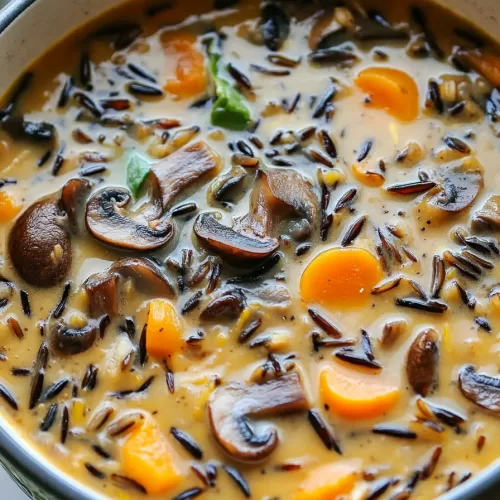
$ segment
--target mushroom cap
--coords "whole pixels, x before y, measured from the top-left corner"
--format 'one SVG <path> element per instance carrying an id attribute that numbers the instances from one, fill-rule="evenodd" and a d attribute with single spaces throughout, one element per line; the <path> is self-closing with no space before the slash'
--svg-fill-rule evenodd
<path id="1" fill-rule="evenodd" d="M 16 270 L 24 280 L 34 286 L 45 287 L 53 286 L 64 280 L 70 270 L 72 259 L 70 234 L 67 229 L 67 220 L 65 214 L 61 209 L 57 200 L 52 198 L 36 202 L 24 211 L 16 221 L 9 235 L 8 246 L 10 258 Z"/>
<path id="2" fill-rule="evenodd" d="M 210 213 L 204 213 L 199 215 L 194 224 L 194 230 L 197 236 L 209 247 L 215 251 L 229 258 L 243 260 L 246 264 L 247 260 L 262 259 L 272 254 L 279 246 L 279 240 L 272 238 L 263 238 L 253 237 L 249 235 L 243 234 L 221 224 Z"/>
<path id="3" fill-rule="evenodd" d="M 212 394 L 209 401 L 209 416 L 212 430 L 216 439 L 225 451 L 234 459 L 249 462 L 261 460 L 269 456 L 279 443 L 279 438 L 276 429 L 268 426 L 264 432 L 257 434 L 251 427 L 247 417 L 252 416 L 273 416 L 307 410 L 309 406 L 300 376 L 295 371 L 265 383 L 246 386 L 236 382 L 216 389 Z"/>
<path id="4" fill-rule="evenodd" d="M 99 240 L 112 246 L 124 249 L 143 251 L 153 250 L 167 244 L 173 236 L 173 226 L 169 219 L 160 218 L 160 214 L 156 211 L 147 215 L 149 220 L 145 220 L 140 214 L 132 218 L 124 209 L 129 204 L 132 198 L 130 193 L 127 189 L 119 187 L 107 187 L 95 193 L 88 201 L 86 209 L 86 224 L 88 232 Z"/>
<path id="5" fill-rule="evenodd" d="M 482 374 L 476 372 L 475 368 L 471 365 L 467 365 L 460 370 L 459 377 L 459 387 L 463 395 L 470 401 L 482 408 L 486 409 L 500 415 L 500 378 L 492 377 Z"/>
<path id="6" fill-rule="evenodd" d="M 220 157 L 204 141 L 200 141 L 193 144 L 190 144 L 172 154 L 152 167 L 151 172 L 160 192 L 161 200 L 164 211 L 170 209 L 173 203 L 181 193 L 200 180 L 216 174 L 220 170 L 221 161 Z"/>
<path id="7" fill-rule="evenodd" d="M 407 357 L 406 366 L 407 378 L 413 390 L 418 394 L 423 396 L 427 396 L 434 386 L 436 382 L 438 371 L 438 358 L 439 354 L 438 341 L 439 339 L 436 331 L 431 328 L 421 331 L 411 345 Z"/>

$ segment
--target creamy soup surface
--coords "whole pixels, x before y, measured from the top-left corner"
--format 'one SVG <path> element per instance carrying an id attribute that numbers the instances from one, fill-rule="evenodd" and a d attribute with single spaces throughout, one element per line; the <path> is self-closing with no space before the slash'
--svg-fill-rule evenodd
<path id="1" fill-rule="evenodd" d="M 500 401 L 499 354 L 500 315 L 499 174 L 500 57 L 494 44 L 449 13 L 427 4 L 275 2 L 221 0 L 193 2 L 174 1 L 148 7 L 137 1 L 90 23 L 37 60 L 4 97 L 0 135 L 0 242 L 1 246 L 0 391 L 2 410 L 19 433 L 53 465 L 109 498 L 244 499 L 432 499 L 468 480 L 498 458 Z"/>

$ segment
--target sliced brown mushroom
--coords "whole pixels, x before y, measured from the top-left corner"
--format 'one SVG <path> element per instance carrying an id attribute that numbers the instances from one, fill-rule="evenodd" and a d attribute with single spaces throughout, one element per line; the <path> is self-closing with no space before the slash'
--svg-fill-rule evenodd
<path id="1" fill-rule="evenodd" d="M 119 304 L 119 293 L 118 286 L 120 277 L 131 278 L 138 289 L 146 293 L 151 293 L 158 297 L 162 297 L 171 298 L 175 297 L 175 292 L 166 275 L 161 272 L 159 268 L 150 261 L 144 258 L 136 257 L 128 257 L 120 260 L 114 263 L 107 271 L 95 274 L 89 277 L 84 284 L 89 300 L 89 314 L 93 317 L 97 317 L 103 314 L 107 314 L 112 317 L 118 314 Z"/>
<path id="2" fill-rule="evenodd" d="M 244 385 L 240 383 L 233 383 L 215 390 L 209 401 L 209 416 L 212 430 L 217 441 L 232 458 L 238 460 L 252 462 L 261 460 L 269 456 L 279 443 L 279 438 L 276 429 L 267 426 L 264 432 L 255 432 L 247 418 L 252 417 L 259 417 L 274 416 L 307 410 L 309 406 L 306 394 L 298 373 L 291 373 L 259 385 Z"/>
<path id="3" fill-rule="evenodd" d="M 54 198 L 49 198 L 35 203 L 22 213 L 15 223 L 9 235 L 8 245 L 10 258 L 16 270 L 24 280 L 35 286 L 50 287 L 64 280 L 68 273 L 72 263 L 71 242 L 66 215 L 61 208 L 58 200 Z"/>
<path id="4" fill-rule="evenodd" d="M 247 303 L 246 296 L 243 290 L 237 288 L 233 288 L 223 292 L 211 300 L 202 312 L 200 316 L 201 320 L 218 319 L 225 317 L 232 318 L 237 318 L 245 308 Z"/>
<path id="5" fill-rule="evenodd" d="M 496 231 L 500 230 L 500 195 L 494 195 L 490 195 L 481 208 L 474 213 L 472 220 L 472 228 L 478 230 L 492 230 Z"/>
<path id="6" fill-rule="evenodd" d="M 69 221 L 73 229 L 76 230 L 78 226 L 78 210 L 82 203 L 84 198 L 90 191 L 92 187 L 92 183 L 86 179 L 75 178 L 69 180 L 63 187 L 61 193 L 61 205 L 65 212 L 67 213 Z"/>
<path id="7" fill-rule="evenodd" d="M 88 299 L 89 316 L 96 318 L 106 313 L 112 318 L 117 315 L 119 311 L 119 298 L 118 285 L 119 275 L 108 272 L 94 274 L 87 279 L 84 284 Z"/>
<path id="8" fill-rule="evenodd" d="M 436 384 L 438 372 L 439 350 L 438 344 L 439 338 L 436 331 L 431 328 L 421 331 L 411 345 L 407 355 L 406 366 L 406 370 L 408 381 L 413 390 L 418 394 L 422 396 L 427 396 Z"/>
<path id="9" fill-rule="evenodd" d="M 212 250 L 236 261 L 235 259 L 246 261 L 260 259 L 270 256 L 279 246 L 279 241 L 274 238 L 264 237 L 260 238 L 250 233 L 247 235 L 221 224 L 210 213 L 204 213 L 199 215 L 195 222 L 194 227 L 195 234 L 201 240 Z"/>
<path id="10" fill-rule="evenodd" d="M 168 243 L 173 235 L 173 226 L 170 220 L 162 216 L 161 208 L 154 204 L 149 206 L 147 210 L 135 215 L 130 214 L 126 209 L 132 199 L 130 192 L 126 188 L 116 187 L 106 187 L 93 195 L 87 203 L 86 212 L 86 228 L 97 239 L 112 246 L 128 249 L 144 251 L 156 249 Z"/>
<path id="11" fill-rule="evenodd" d="M 255 234 L 261 237 L 272 234 L 274 224 L 285 216 L 287 212 L 306 219 L 312 227 L 317 227 L 319 219 L 319 209 L 318 200 L 312 190 L 312 186 L 304 177 L 294 170 L 275 169 L 265 172 L 259 170 L 256 185 L 252 193 L 250 204 L 250 214 L 239 223 L 240 227 L 247 224 Z"/>
<path id="12" fill-rule="evenodd" d="M 467 365 L 460 370 L 458 382 L 459 382 L 459 387 L 463 395 L 469 400 L 482 408 L 486 409 L 495 413 L 500 414 L 500 378 L 492 377 L 478 373 L 472 365 Z"/>
<path id="13" fill-rule="evenodd" d="M 49 334 L 53 346 L 60 354 L 71 355 L 82 353 L 91 348 L 97 338 L 99 331 L 99 323 L 95 320 L 90 320 L 86 325 L 81 328 L 72 328 L 66 324 L 63 320 L 54 321 L 52 318 L 49 322 Z"/>
<path id="14" fill-rule="evenodd" d="M 429 196 L 428 203 L 433 206 L 446 212 L 458 212 L 470 207 L 477 197 L 483 185 L 483 167 L 475 158 L 469 157 L 461 162 L 459 165 L 443 166 L 438 169 L 438 174 L 440 178 L 440 187 L 428 192 Z"/>
<path id="15" fill-rule="evenodd" d="M 478 49 L 469 51 L 460 49 L 456 53 L 456 57 L 467 67 L 472 67 L 475 71 L 486 79 L 495 87 L 500 87 L 500 72 L 498 68 L 498 58 L 494 55 L 490 53 L 484 52 Z"/>
<path id="16" fill-rule="evenodd" d="M 159 188 L 163 210 L 166 211 L 171 208 L 172 204 L 180 194 L 201 180 L 205 180 L 214 175 L 220 170 L 221 160 L 219 156 L 204 141 L 199 141 L 175 152 L 152 167 L 151 173 Z"/>

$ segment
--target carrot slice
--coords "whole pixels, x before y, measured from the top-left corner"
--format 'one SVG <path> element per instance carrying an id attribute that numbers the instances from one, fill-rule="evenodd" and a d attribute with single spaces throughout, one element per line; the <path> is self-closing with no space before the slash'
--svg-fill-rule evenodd
<path id="1" fill-rule="evenodd" d="M 371 168 L 367 161 L 365 161 L 360 163 L 356 163 L 351 166 L 351 169 L 355 178 L 360 182 L 365 185 L 369 187 L 380 187 L 384 184 L 385 180 L 384 175 Z"/>
<path id="2" fill-rule="evenodd" d="M 317 468 L 310 472 L 306 479 L 301 482 L 298 488 L 298 492 L 294 500 L 333 500 L 339 496 L 351 492 L 361 468 L 361 460 L 353 459 L 324 465 Z"/>
<path id="3" fill-rule="evenodd" d="M 390 68 L 372 67 L 364 70 L 359 73 L 355 81 L 359 88 L 370 95 L 370 100 L 369 104 L 377 108 L 385 109 L 388 113 L 403 121 L 412 121 L 417 118 L 419 111 L 419 96 L 417 84 L 408 74 L 400 70 Z"/>
<path id="4" fill-rule="evenodd" d="M 207 74 L 204 56 L 195 46 L 195 38 L 186 34 L 177 34 L 175 39 L 168 40 L 165 45 L 165 52 L 168 58 L 172 58 L 175 62 L 175 76 L 168 79 L 164 87 L 165 90 L 179 97 L 190 97 L 199 94 L 204 91 L 207 85 Z"/>
<path id="5" fill-rule="evenodd" d="M 184 347 L 185 342 L 182 335 L 184 330 L 182 320 L 179 316 L 174 306 L 168 301 L 161 299 L 150 301 L 146 334 L 146 350 L 150 355 L 160 357 L 166 357 L 170 355 L 181 351 Z"/>
<path id="6" fill-rule="evenodd" d="M 21 203 L 11 194 L 5 191 L 0 191 L 0 223 L 6 223 L 10 221 L 18 214 L 22 207 L 22 203 Z"/>
<path id="7" fill-rule="evenodd" d="M 337 364 L 335 367 L 331 366 L 325 367 L 320 374 L 320 391 L 322 399 L 332 412 L 344 418 L 353 419 L 368 419 L 378 417 L 390 410 L 397 403 L 400 393 L 398 388 L 380 380 L 378 375 L 367 374 L 344 368 Z"/>
<path id="8" fill-rule="evenodd" d="M 122 452 L 123 467 L 125 475 L 136 481 L 145 488 L 150 495 L 159 495 L 178 486 L 182 480 L 182 472 L 175 462 L 176 458 L 175 453 L 153 417 L 148 417 L 143 425 L 132 431 L 125 441 Z"/>
<path id="9" fill-rule="evenodd" d="M 355 307 L 365 304 L 370 297 L 373 286 L 381 280 L 383 273 L 379 262 L 368 250 L 352 247 L 354 248 L 336 248 L 320 253 L 307 267 L 302 275 L 300 283 L 300 292 L 304 301 L 337 308 L 348 307 Z"/>

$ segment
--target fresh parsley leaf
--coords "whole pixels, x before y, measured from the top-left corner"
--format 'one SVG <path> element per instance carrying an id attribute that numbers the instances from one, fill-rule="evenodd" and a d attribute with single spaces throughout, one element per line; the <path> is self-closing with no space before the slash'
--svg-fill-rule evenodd
<path id="1" fill-rule="evenodd" d="M 144 182 L 150 171 L 151 165 L 149 161 L 143 156 L 135 151 L 133 151 L 129 156 L 127 163 L 126 178 L 127 185 L 132 192 L 134 196 L 137 196 L 140 188 Z"/>

